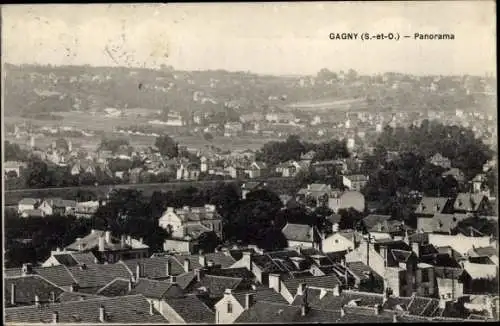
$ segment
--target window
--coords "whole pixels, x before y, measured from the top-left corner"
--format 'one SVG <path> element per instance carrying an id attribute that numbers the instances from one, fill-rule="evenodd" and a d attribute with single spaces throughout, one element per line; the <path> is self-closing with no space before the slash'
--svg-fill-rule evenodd
<path id="1" fill-rule="evenodd" d="M 227 304 L 227 313 L 232 313 L 232 304 L 233 303 L 229 302 Z"/>
<path id="2" fill-rule="evenodd" d="M 335 239 L 335 242 L 336 244 L 340 242 L 339 241 L 338 239 Z"/>
<path id="3" fill-rule="evenodd" d="M 429 271 L 427 270 L 423 270 L 421 271 L 422 275 L 422 282 L 429 282 Z"/>

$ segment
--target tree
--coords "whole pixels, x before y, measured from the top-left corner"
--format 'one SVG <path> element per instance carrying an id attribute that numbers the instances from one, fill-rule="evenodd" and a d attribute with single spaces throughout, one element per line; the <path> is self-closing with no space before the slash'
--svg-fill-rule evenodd
<path id="1" fill-rule="evenodd" d="M 166 135 L 162 135 L 164 136 L 157 137 L 155 141 L 155 145 L 158 149 L 161 154 L 170 158 L 173 158 L 178 156 L 179 152 L 178 147 L 178 145 L 170 136 Z"/>
<path id="2" fill-rule="evenodd" d="M 217 247 L 220 243 L 220 241 L 215 232 L 211 231 L 207 232 L 205 232 L 201 234 L 198 238 L 198 249 L 203 251 L 203 253 L 209 253 L 214 252 Z"/>
<path id="3" fill-rule="evenodd" d="M 108 150 L 114 153 L 118 152 L 121 148 L 130 146 L 130 144 L 129 140 L 123 138 L 119 138 L 113 139 L 103 138 L 99 146 L 99 150 Z"/>
<path id="4" fill-rule="evenodd" d="M 22 162 L 27 160 L 28 158 L 27 152 L 22 150 L 18 144 L 14 144 L 9 142 L 10 141 L 5 141 L 4 144 L 4 151 L 5 161 L 20 161 Z"/>
<path id="5" fill-rule="evenodd" d="M 355 210 L 355 209 L 350 208 L 348 209 L 341 209 L 337 212 L 341 217 L 339 224 L 339 229 L 342 230 L 348 229 L 365 230 L 362 222 L 363 216 L 364 218 L 363 214 Z"/>
<path id="6" fill-rule="evenodd" d="M 28 161 L 27 172 L 27 176 L 26 183 L 28 187 L 33 188 L 42 188 L 50 186 L 51 182 L 49 173 L 49 169 L 46 163 L 37 158 L 33 158 Z"/>
<path id="7" fill-rule="evenodd" d="M 210 142 L 211 141 L 215 138 L 214 137 L 211 133 L 207 133 L 207 132 L 203 134 L 203 137 L 205 140 Z"/>

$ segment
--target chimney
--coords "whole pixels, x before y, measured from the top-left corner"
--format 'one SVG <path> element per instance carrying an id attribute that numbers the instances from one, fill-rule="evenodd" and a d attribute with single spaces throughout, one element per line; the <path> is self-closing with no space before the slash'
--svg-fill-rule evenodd
<path id="1" fill-rule="evenodd" d="M 275 290 L 276 292 L 281 293 L 281 275 L 279 274 L 269 274 L 268 277 L 269 284 L 269 288 L 271 288 Z"/>
<path id="2" fill-rule="evenodd" d="M 128 290 L 129 292 L 132 291 L 133 287 L 133 282 L 132 278 L 130 278 L 128 284 Z"/>
<path id="3" fill-rule="evenodd" d="M 201 254 L 200 253 L 199 259 L 199 263 L 202 267 L 206 267 L 207 265 L 207 261 L 206 256 L 205 256 Z"/>
<path id="4" fill-rule="evenodd" d="M 184 262 L 183 267 L 184 265 L 184 270 L 185 272 L 189 272 L 190 270 L 190 261 L 189 259 L 185 259 Z"/>
<path id="5" fill-rule="evenodd" d="M 104 236 L 100 236 L 99 239 L 99 246 L 98 250 L 100 251 L 104 251 L 105 249 L 105 238 Z"/>
<path id="6" fill-rule="evenodd" d="M 143 238 L 142 237 L 140 238 L 139 239 L 140 244 L 143 244 L 144 242 Z"/>
<path id="7" fill-rule="evenodd" d="M 153 301 L 150 301 L 149 304 L 149 313 L 152 317 L 155 313 L 154 306 L 153 304 Z"/>
<path id="8" fill-rule="evenodd" d="M 105 322 L 106 320 L 105 308 L 102 304 L 99 308 L 99 318 L 100 322 Z"/>
<path id="9" fill-rule="evenodd" d="M 306 304 L 302 304 L 301 307 L 301 316 L 306 316 L 308 307 L 307 306 Z"/>
<path id="10" fill-rule="evenodd" d="M 56 292 L 52 291 L 50 293 L 50 301 L 51 303 L 55 303 L 55 293 Z"/>
<path id="11" fill-rule="evenodd" d="M 245 267 L 250 271 L 252 271 L 252 253 L 250 252 L 243 252 L 242 255 L 243 255 L 242 258 L 243 259 L 245 263 Z"/>
<path id="12" fill-rule="evenodd" d="M 52 315 L 52 323 L 58 323 L 59 321 L 59 316 L 57 311 L 54 311 Z"/>
<path id="13" fill-rule="evenodd" d="M 56 252 L 61 252 L 61 248 L 59 247 L 57 247 L 56 250 Z"/>
<path id="14" fill-rule="evenodd" d="M 99 263 L 99 259 L 96 257 L 94 257 L 94 263 L 97 264 Z"/>
<path id="15" fill-rule="evenodd" d="M 225 297 L 227 295 L 231 295 L 232 294 L 232 290 L 228 288 L 226 289 L 225 289 L 224 293 Z"/>
<path id="16" fill-rule="evenodd" d="M 16 287 L 15 283 L 12 283 L 11 286 L 11 297 L 10 301 L 11 305 L 15 305 L 16 303 Z"/>
<path id="17" fill-rule="evenodd" d="M 345 311 L 343 307 L 341 308 L 340 309 L 340 313 L 341 317 L 344 317 L 345 315 Z"/>
<path id="18" fill-rule="evenodd" d="M 136 266 L 136 281 L 138 281 L 138 279 L 142 276 L 141 273 L 141 267 L 140 263 L 137 263 Z"/>
<path id="19" fill-rule="evenodd" d="M 30 263 L 24 263 L 22 266 L 22 276 L 24 276 L 28 275 L 32 273 L 32 264 Z"/>
<path id="20" fill-rule="evenodd" d="M 132 239 L 130 235 L 127 235 L 127 241 L 126 241 L 128 245 L 131 245 L 132 243 Z"/>
<path id="21" fill-rule="evenodd" d="M 78 290 L 78 284 L 76 283 L 72 283 L 70 287 L 70 292 L 77 292 Z"/>
<path id="22" fill-rule="evenodd" d="M 253 303 L 253 293 L 246 293 L 245 296 L 245 310 L 248 310 Z"/>
<path id="23" fill-rule="evenodd" d="M 172 268 L 171 267 L 171 262 L 169 259 L 166 263 L 166 276 L 170 276 Z"/>
<path id="24" fill-rule="evenodd" d="M 416 257 L 420 257 L 420 244 L 418 242 L 414 242 L 410 245 L 412 246 L 412 251 L 418 256 Z"/>
<path id="25" fill-rule="evenodd" d="M 204 270 L 200 269 L 196 269 L 195 272 L 196 278 L 199 283 L 203 277 L 204 273 Z"/>
<path id="26" fill-rule="evenodd" d="M 297 290 L 297 295 L 303 295 L 305 294 L 305 290 L 306 284 L 304 283 L 300 283 Z"/>
<path id="27" fill-rule="evenodd" d="M 393 317 L 393 323 L 398 323 L 398 319 L 396 314 L 394 314 Z"/>
<path id="28" fill-rule="evenodd" d="M 40 299 L 38 295 L 35 295 L 35 306 L 38 307 L 40 306 Z"/>
<path id="29" fill-rule="evenodd" d="M 207 267 L 213 267 L 214 265 L 214 261 L 212 260 L 208 260 L 207 263 Z"/>
<path id="30" fill-rule="evenodd" d="M 126 237 L 125 235 L 121 235 L 121 247 L 124 248 L 126 244 Z"/>
<path id="31" fill-rule="evenodd" d="M 105 234 L 105 240 L 107 243 L 111 243 L 111 233 L 110 231 L 106 231 Z"/>
<path id="32" fill-rule="evenodd" d="M 374 308 L 375 315 L 379 315 L 380 314 L 382 310 L 382 306 L 380 304 L 376 304 Z"/>

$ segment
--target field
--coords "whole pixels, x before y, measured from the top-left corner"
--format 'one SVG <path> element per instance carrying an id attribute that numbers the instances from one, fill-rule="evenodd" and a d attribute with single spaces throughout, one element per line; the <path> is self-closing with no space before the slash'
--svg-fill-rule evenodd
<path id="1" fill-rule="evenodd" d="M 111 118 L 103 115 L 93 116 L 87 113 L 71 112 L 59 112 L 56 114 L 64 117 L 64 119 L 59 121 L 45 121 L 8 116 L 5 117 L 5 124 L 20 124 L 25 122 L 29 122 L 39 126 L 56 127 L 74 127 L 79 129 L 92 130 L 100 134 L 95 136 L 73 138 L 69 137 L 66 139 L 71 140 L 74 148 L 83 147 L 89 149 L 96 148 L 100 143 L 103 132 L 107 137 L 128 138 L 132 146 L 142 148 L 154 145 L 155 137 L 150 136 L 134 135 L 113 132 L 115 128 L 144 124 L 149 120 L 145 118 L 135 118 L 129 117 Z M 216 136 L 211 142 L 205 141 L 201 135 L 179 135 L 180 128 L 187 132 L 188 127 L 180 127 L 164 126 L 162 129 L 164 133 L 170 135 L 181 145 L 193 149 L 200 149 L 204 148 L 208 145 L 214 145 L 224 150 L 260 149 L 267 142 L 278 139 L 262 136 L 254 135 L 231 137 Z M 41 147 L 49 146 L 51 142 L 60 137 L 44 136 L 46 137 L 36 139 L 36 146 Z M 6 136 L 5 139 L 11 142 L 22 144 L 27 144 L 30 139 L 16 139 L 12 137 Z"/>
<path id="2" fill-rule="evenodd" d="M 218 181 L 192 181 L 188 182 L 175 182 L 151 184 L 135 184 L 119 185 L 113 186 L 109 185 L 78 187 L 55 188 L 35 189 L 5 190 L 4 206 L 15 206 L 23 198 L 35 198 L 58 197 L 65 199 L 74 199 L 79 191 L 91 192 L 100 197 L 104 197 L 112 188 L 123 189 L 135 189 L 143 192 L 146 198 L 151 196 L 154 191 L 175 191 L 185 187 L 204 188 L 214 186 Z M 280 195 L 293 193 L 297 185 L 293 178 L 270 178 L 264 180 L 270 189 Z M 234 183 L 239 185 L 243 181 L 233 180 L 225 180 L 224 183 Z"/>

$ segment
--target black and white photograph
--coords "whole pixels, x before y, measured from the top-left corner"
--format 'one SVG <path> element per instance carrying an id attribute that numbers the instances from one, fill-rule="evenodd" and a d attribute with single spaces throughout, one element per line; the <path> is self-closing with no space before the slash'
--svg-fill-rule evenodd
<path id="1" fill-rule="evenodd" d="M 499 296 L 496 2 L 486 1 L 216 2 L 199 3 L 1 4 L 1 76 L 3 325 L 58 324 L 62 325 L 272 324 L 499 322 Z"/>

